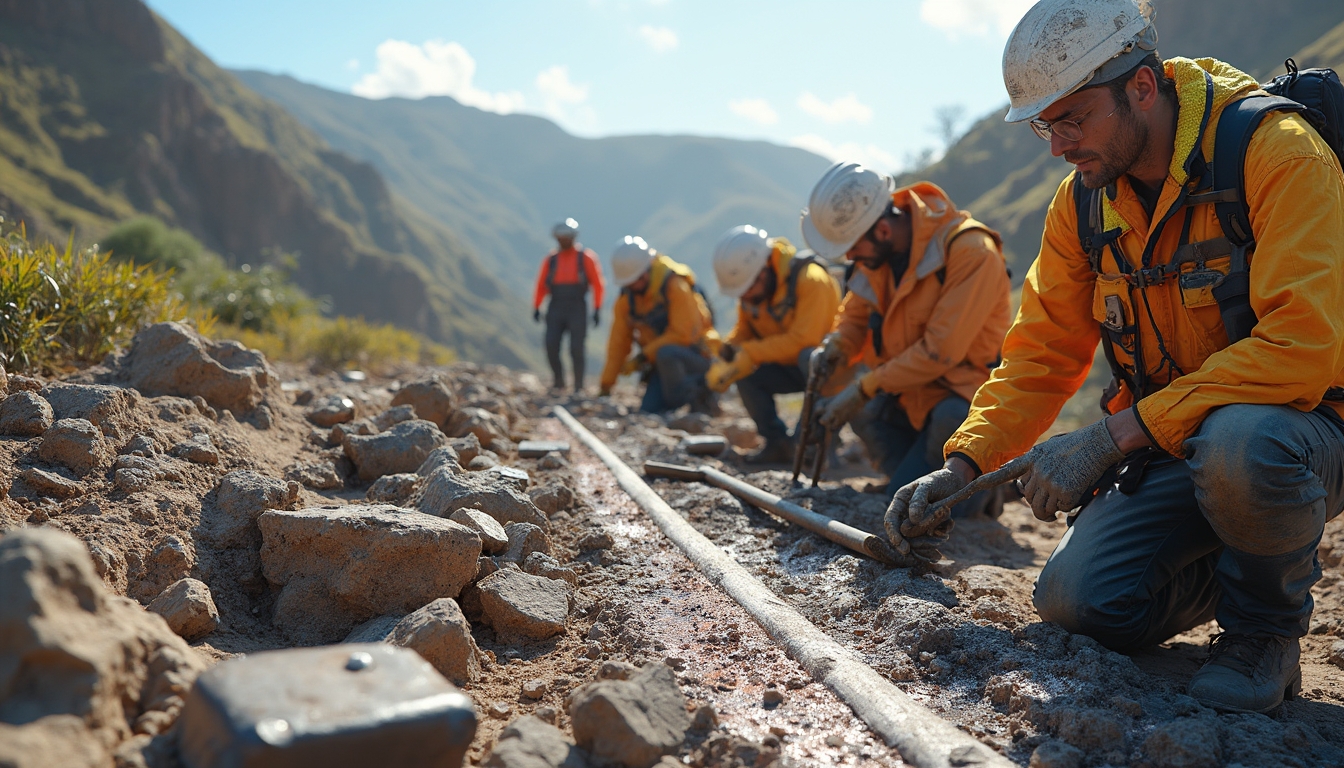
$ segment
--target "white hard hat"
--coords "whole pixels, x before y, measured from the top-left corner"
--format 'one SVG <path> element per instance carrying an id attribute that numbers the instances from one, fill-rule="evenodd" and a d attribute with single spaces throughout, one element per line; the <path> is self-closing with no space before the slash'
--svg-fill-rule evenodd
<path id="1" fill-rule="evenodd" d="M 713 256 L 713 265 L 720 292 L 732 298 L 740 298 L 751 286 L 769 258 L 772 251 L 772 246 L 765 231 L 749 225 L 733 227 L 722 236 L 716 245 Z"/>
<path id="2" fill-rule="evenodd" d="M 612 275 L 618 287 L 625 287 L 636 281 L 652 264 L 655 254 L 654 250 L 640 237 L 626 235 L 617 245 L 611 257 Z"/>
<path id="3" fill-rule="evenodd" d="M 576 220 L 572 218 L 566 218 L 565 220 L 557 224 L 553 227 L 552 234 L 554 238 L 567 238 L 572 239 L 578 236 L 578 224 Z"/>
<path id="4" fill-rule="evenodd" d="M 1053 103 L 1089 85 L 1099 85 L 1115 79 L 1131 70 L 1156 49 L 1157 33 L 1153 23 L 1154 12 L 1150 0 L 1040 0 L 1030 9 L 1013 30 L 1004 51 L 1002 65 L 1004 81 L 1011 103 L 1006 122 L 1020 122 L 1036 118 Z"/>
<path id="5" fill-rule="evenodd" d="M 836 162 L 823 176 L 812 191 L 808 207 L 802 211 L 802 233 L 807 245 L 824 259 L 835 259 L 845 254 L 879 219 L 892 202 L 891 196 L 895 189 L 894 179 L 857 163 Z"/>

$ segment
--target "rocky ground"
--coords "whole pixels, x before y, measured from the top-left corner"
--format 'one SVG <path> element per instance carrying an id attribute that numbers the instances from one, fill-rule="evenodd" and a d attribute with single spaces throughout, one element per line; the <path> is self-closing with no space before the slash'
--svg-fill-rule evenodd
<path id="1" fill-rule="evenodd" d="M 179 715 L 197 674 L 226 659 L 276 649 L 347 642 L 382 642 L 413 649 L 472 698 L 481 720 L 467 762 L 495 766 L 629 766 L 902 765 L 844 704 L 784 655 L 737 605 L 709 585 L 547 410 L 551 402 L 535 376 L 465 364 L 438 370 L 405 370 L 394 381 L 276 366 L 234 345 L 208 343 L 178 325 L 149 328 L 121 357 L 58 382 L 0 375 L 0 634 L 0 764 L 19 766 L 181 766 Z M 1029 602 L 1032 579 L 1062 531 L 1012 503 L 1001 519 L 962 523 L 944 553 L 954 562 L 934 573 L 887 568 L 789 526 L 708 486 L 658 480 L 652 485 L 674 508 L 811 620 L 923 703 L 1021 764 L 1036 766 L 1344 765 L 1344 620 L 1344 525 L 1328 527 L 1312 634 L 1304 641 L 1304 694 L 1274 717 L 1215 715 L 1181 693 L 1215 627 L 1205 627 L 1139 657 L 1123 657 L 1035 619 Z M 566 401 L 574 413 L 636 468 L 645 459 L 712 464 L 736 475 L 755 436 L 737 408 L 717 419 L 635 415 L 632 392 L 607 401 Z M 879 531 L 884 500 L 858 490 L 872 480 L 857 445 L 847 439 L 831 482 L 792 494 L 793 500 L 861 528 Z M 717 458 L 688 457 L 681 439 L 695 433 L 724 434 L 736 447 Z M 520 458 L 521 440 L 567 440 L 570 453 Z M 768 491 L 790 495 L 782 468 L 745 476 Z"/>

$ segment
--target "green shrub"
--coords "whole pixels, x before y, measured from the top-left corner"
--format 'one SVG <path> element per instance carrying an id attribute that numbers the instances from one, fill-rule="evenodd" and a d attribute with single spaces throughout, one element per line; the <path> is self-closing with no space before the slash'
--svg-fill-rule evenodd
<path id="1" fill-rule="evenodd" d="M 247 346 L 261 350 L 269 359 L 310 363 L 329 370 L 359 369 L 382 374 L 401 364 L 414 363 L 429 365 L 444 365 L 457 359 L 452 351 L 419 335 L 391 325 L 369 323 L 360 318 L 337 317 L 332 318 L 310 315 L 285 318 L 279 321 L 274 331 L 264 331 L 220 325 L 213 332 L 214 337 L 235 339 Z"/>
<path id="2" fill-rule="evenodd" d="M 111 252 L 118 261 L 130 260 L 142 265 L 152 265 L 161 270 L 173 270 L 179 273 L 199 267 L 203 261 L 218 260 L 217 256 L 207 252 L 203 245 L 185 230 L 170 228 L 158 219 L 151 217 L 139 217 L 118 225 L 101 243 L 101 249 Z"/>

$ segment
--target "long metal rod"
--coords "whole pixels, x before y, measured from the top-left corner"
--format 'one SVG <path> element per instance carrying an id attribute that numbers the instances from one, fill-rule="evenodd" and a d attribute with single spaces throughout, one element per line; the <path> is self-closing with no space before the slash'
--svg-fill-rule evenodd
<path id="1" fill-rule="evenodd" d="M 907 694 L 857 658 L 855 654 L 819 630 L 678 515 L 627 465 L 561 406 L 554 407 L 555 415 L 610 469 L 619 484 L 712 583 L 738 602 L 786 652 L 855 711 L 886 743 L 896 748 L 905 760 L 918 768 L 952 768 L 956 766 L 1012 768 L 1012 762 L 911 699 Z"/>
<path id="2" fill-rule="evenodd" d="M 703 481 L 727 491 L 755 506 L 761 508 L 858 553 L 888 564 L 909 565 L 884 539 L 785 500 L 711 467 L 703 466 L 697 468 L 651 461 L 644 463 L 644 471 L 647 476 L 687 480 Z"/>

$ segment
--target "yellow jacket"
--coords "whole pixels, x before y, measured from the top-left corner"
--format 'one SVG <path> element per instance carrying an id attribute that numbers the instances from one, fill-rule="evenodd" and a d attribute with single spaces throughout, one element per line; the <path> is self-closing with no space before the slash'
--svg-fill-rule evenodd
<path id="1" fill-rule="evenodd" d="M 933 183 L 921 182 L 894 192 L 893 201 L 912 215 L 913 234 L 910 263 L 898 283 L 888 269 L 873 271 L 859 265 L 854 271 L 835 326 L 850 362 L 864 361 L 873 370 L 860 380 L 869 396 L 880 390 L 897 395 L 914 428 L 921 428 L 928 412 L 952 392 L 969 400 L 999 360 L 1001 343 L 1010 322 L 1010 285 L 998 235 L 957 208 L 944 192 Z M 868 319 L 875 310 L 882 315 L 882 350 L 874 350 Z"/>
<path id="2" fill-rule="evenodd" d="M 784 307 L 789 292 L 788 284 L 796 253 L 794 246 L 786 238 L 773 238 L 773 249 L 768 262 L 776 277 L 776 290 L 765 304 L 753 305 L 739 301 L 737 323 L 728 335 L 727 342 L 739 348 L 738 355 L 744 355 L 747 363 L 742 369 L 745 376 L 760 365 L 770 363 L 794 365 L 803 349 L 817 346 L 832 326 L 840 301 L 839 285 L 822 264 L 814 262 L 803 267 L 797 278 L 793 307 Z"/>
<path id="3" fill-rule="evenodd" d="M 650 362 L 655 361 L 659 349 L 666 345 L 690 346 L 703 342 L 712 347 L 718 343 L 719 337 L 713 326 L 709 308 L 702 296 L 694 290 L 695 276 L 692 269 L 659 253 L 651 264 L 649 287 L 642 293 L 634 296 L 634 314 L 630 305 L 631 292 L 623 289 L 615 303 L 605 365 L 600 381 L 602 388 L 609 388 L 615 384 L 623 364 L 636 341 L 641 351 Z M 665 304 L 667 315 L 666 327 L 661 331 L 649 322 L 651 313 Z"/>
<path id="4" fill-rule="evenodd" d="M 1178 279 L 1130 291 L 1108 250 L 1099 275 L 1092 270 L 1078 240 L 1071 176 L 1061 185 L 1047 215 L 1041 252 L 1026 277 L 1019 314 L 1004 344 L 1004 363 L 975 397 L 969 419 L 944 447 L 947 454 L 962 453 L 987 472 L 1028 450 L 1087 376 L 1107 315 L 1107 298 L 1123 307 L 1126 325 L 1135 323 L 1151 386 L 1134 409 L 1142 425 L 1160 449 L 1182 458 L 1184 441 L 1195 434 L 1211 409 L 1234 403 L 1289 405 L 1304 412 L 1318 407 L 1328 387 L 1344 384 L 1344 176 L 1336 157 L 1313 129 L 1295 114 L 1271 113 L 1255 133 L 1245 159 L 1245 185 L 1257 247 L 1252 259 L 1250 303 L 1259 321 L 1251 337 L 1229 346 L 1218 307 L 1208 289 L 1182 288 Z M 1256 91 L 1256 80 L 1218 61 L 1175 58 L 1164 65 L 1177 84 L 1180 109 L 1175 154 L 1156 211 L 1167 212 L 1186 180 L 1185 163 L 1195 148 L 1205 100 L 1204 70 L 1212 74 L 1215 87 L 1211 120 L 1201 145 L 1211 163 L 1217 121 L 1227 103 Z M 1152 224 L 1125 176 L 1116 184 L 1114 199 L 1104 201 L 1105 229 L 1123 228 L 1118 244 L 1126 261 L 1139 266 Z M 1224 236 L 1212 205 L 1192 206 L 1191 243 Z M 1155 246 L 1153 265 L 1169 264 L 1178 245 L 1185 214 L 1176 214 Z M 1125 390 L 1108 405 L 1112 413 L 1134 405 L 1134 394 Z M 1227 273 L 1229 257 L 1208 260 L 1207 268 Z M 1118 361 L 1133 368 L 1133 358 L 1117 347 Z M 1156 331 L 1175 365 L 1163 362 Z M 1344 405 L 1329 404 L 1343 414 Z"/>

